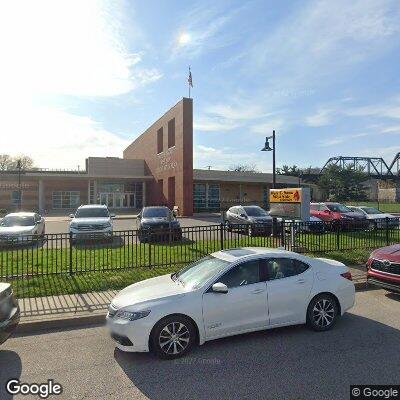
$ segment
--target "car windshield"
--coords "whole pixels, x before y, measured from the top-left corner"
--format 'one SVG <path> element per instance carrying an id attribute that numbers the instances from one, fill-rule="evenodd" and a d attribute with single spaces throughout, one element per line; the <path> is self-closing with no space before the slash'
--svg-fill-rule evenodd
<path id="1" fill-rule="evenodd" d="M 326 205 L 330 211 L 344 213 L 348 212 L 352 212 L 352 210 L 345 206 L 341 204 L 328 204 Z"/>
<path id="2" fill-rule="evenodd" d="M 375 208 L 371 207 L 363 207 L 362 210 L 366 212 L 364 213 L 371 214 L 382 214 L 384 213 L 379 210 Z"/>
<path id="3" fill-rule="evenodd" d="M 266 216 L 268 215 L 267 212 L 260 207 L 250 206 L 247 206 L 243 207 L 248 216 L 253 217 L 262 216 Z"/>
<path id="4" fill-rule="evenodd" d="M 145 218 L 168 217 L 169 211 L 169 209 L 165 208 L 145 208 L 143 211 L 142 216 Z"/>
<path id="5" fill-rule="evenodd" d="M 109 217 L 109 213 L 107 209 L 105 208 L 81 208 L 83 209 L 78 209 L 75 215 L 75 218 L 100 218 Z"/>
<path id="6" fill-rule="evenodd" d="M 1 226 L 9 227 L 20 226 L 31 226 L 35 225 L 34 218 L 35 217 L 29 216 L 6 216 L 1 222 Z"/>
<path id="7" fill-rule="evenodd" d="M 173 275 L 173 279 L 177 279 L 186 287 L 192 289 L 196 289 L 203 286 L 208 280 L 223 270 L 230 262 L 211 256 L 207 256 L 189 265 L 181 270 L 177 274 Z"/>

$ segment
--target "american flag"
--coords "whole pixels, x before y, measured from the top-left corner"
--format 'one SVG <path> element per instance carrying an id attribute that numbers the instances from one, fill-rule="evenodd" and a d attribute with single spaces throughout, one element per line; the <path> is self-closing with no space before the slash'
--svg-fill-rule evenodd
<path id="1" fill-rule="evenodd" d="M 188 82 L 189 86 L 193 88 L 192 74 L 191 73 L 190 66 L 189 68 L 189 73 Z"/>

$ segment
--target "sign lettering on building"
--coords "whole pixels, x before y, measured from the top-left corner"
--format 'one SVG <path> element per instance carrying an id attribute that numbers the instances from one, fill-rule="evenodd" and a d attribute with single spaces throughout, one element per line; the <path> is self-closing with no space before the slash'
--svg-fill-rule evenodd
<path id="1" fill-rule="evenodd" d="M 270 203 L 301 203 L 302 189 L 303 188 L 296 188 L 294 189 L 271 189 L 270 192 Z"/>

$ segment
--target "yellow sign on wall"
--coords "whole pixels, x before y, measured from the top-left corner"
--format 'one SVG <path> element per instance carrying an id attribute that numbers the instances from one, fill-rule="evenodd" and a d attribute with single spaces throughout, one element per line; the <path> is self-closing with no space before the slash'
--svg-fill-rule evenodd
<path id="1" fill-rule="evenodd" d="M 286 188 L 288 189 L 271 189 L 270 192 L 270 203 L 301 203 L 302 199 L 302 189 L 300 188 L 290 189 Z"/>

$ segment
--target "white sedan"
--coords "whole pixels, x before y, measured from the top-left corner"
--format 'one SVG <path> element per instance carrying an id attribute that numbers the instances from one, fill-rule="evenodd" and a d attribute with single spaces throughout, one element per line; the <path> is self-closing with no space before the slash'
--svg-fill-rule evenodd
<path id="1" fill-rule="evenodd" d="M 38 214 L 33 212 L 17 212 L 8 214 L 0 221 L 0 242 L 24 243 L 44 236 L 45 232 L 45 219 Z"/>
<path id="2" fill-rule="evenodd" d="M 160 357 L 170 359 L 184 355 L 196 344 L 203 344 L 207 341 L 232 335 L 290 325 L 307 323 L 313 330 L 324 331 L 332 327 L 337 319 L 353 306 L 355 298 L 355 290 L 348 267 L 339 262 L 327 259 L 311 258 L 285 250 L 261 248 L 239 248 L 216 252 L 189 265 L 177 273 L 160 276 L 133 284 L 119 292 L 110 305 L 106 319 L 111 335 L 120 351 L 143 352 L 152 351 Z"/>

